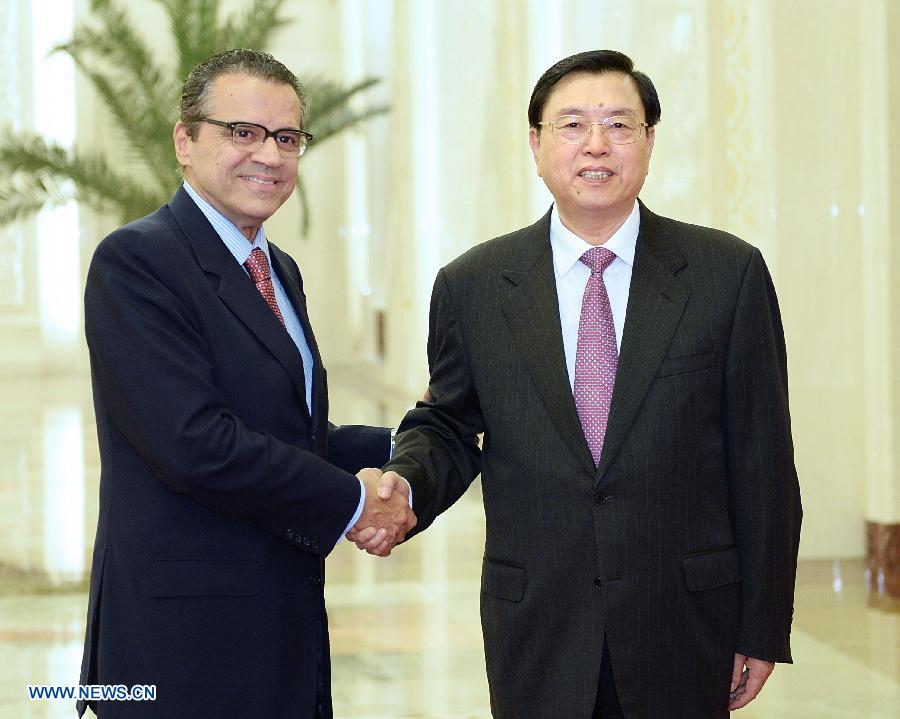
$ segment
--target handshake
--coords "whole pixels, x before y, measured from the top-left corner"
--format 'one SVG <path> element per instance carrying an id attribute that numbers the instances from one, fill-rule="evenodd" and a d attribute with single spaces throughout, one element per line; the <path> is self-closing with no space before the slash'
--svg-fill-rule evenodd
<path id="1" fill-rule="evenodd" d="M 410 488 L 406 480 L 394 471 L 383 472 L 375 468 L 364 468 L 356 476 L 365 484 L 366 495 L 362 512 L 356 524 L 346 535 L 347 539 L 355 544 L 360 549 L 377 556 L 388 556 L 394 547 L 404 539 L 407 533 L 415 527 L 417 520 L 409 504 Z"/>

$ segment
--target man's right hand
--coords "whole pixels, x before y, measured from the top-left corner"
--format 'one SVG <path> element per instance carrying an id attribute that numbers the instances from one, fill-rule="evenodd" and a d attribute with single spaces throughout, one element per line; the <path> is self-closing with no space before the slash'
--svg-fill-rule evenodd
<path id="1" fill-rule="evenodd" d="M 357 523 L 346 536 L 360 548 L 371 554 L 379 556 L 388 556 L 394 548 L 416 524 L 416 517 L 409 505 L 409 486 L 403 478 L 393 472 L 382 474 L 381 470 L 373 468 L 365 468 L 355 475 L 366 485 L 366 495 L 362 513 Z"/>

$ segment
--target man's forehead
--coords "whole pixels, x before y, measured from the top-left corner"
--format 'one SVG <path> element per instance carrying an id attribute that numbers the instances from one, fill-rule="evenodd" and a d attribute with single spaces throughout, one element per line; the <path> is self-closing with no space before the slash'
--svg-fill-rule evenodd
<path id="1" fill-rule="evenodd" d="M 210 95 L 211 104 L 214 110 L 226 105 L 230 106 L 256 105 L 260 103 L 276 101 L 289 104 L 299 119 L 300 113 L 300 102 L 293 87 L 289 84 L 276 82 L 244 73 L 226 73 L 215 78 L 212 84 Z"/>
<path id="2" fill-rule="evenodd" d="M 594 109 L 605 108 L 613 110 L 636 110 L 642 107 L 637 85 L 629 75 L 615 71 L 599 73 L 576 71 L 565 76 L 556 83 L 548 96 L 547 107 L 558 111 L 569 105 L 574 109 Z M 603 96 L 596 98 L 597 91 L 601 91 Z"/>
<path id="3" fill-rule="evenodd" d="M 294 90 L 289 84 L 277 82 L 245 73 L 224 73 L 214 78 L 211 89 L 213 95 L 222 97 L 264 93 L 269 94 L 290 94 L 295 96 Z"/>

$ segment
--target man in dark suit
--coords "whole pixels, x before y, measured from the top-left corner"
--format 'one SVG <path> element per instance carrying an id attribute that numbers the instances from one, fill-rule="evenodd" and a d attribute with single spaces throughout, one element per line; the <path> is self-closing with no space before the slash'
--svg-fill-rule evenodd
<path id="1" fill-rule="evenodd" d="M 98 717 L 256 717 L 302 719 L 331 717 L 329 648 L 323 590 L 325 557 L 357 519 L 377 527 L 387 541 L 398 541 L 416 520 L 400 494 L 381 501 L 373 490 L 381 471 L 360 469 L 385 463 L 389 455 L 389 430 L 362 426 L 335 427 L 329 423 L 326 376 L 309 321 L 300 273 L 294 260 L 267 240 L 261 226 L 294 191 L 298 159 L 311 136 L 302 130 L 304 95 L 295 75 L 268 54 L 236 49 L 213 57 L 198 66 L 186 80 L 173 141 L 185 182 L 167 206 L 110 234 L 96 249 L 86 284 L 85 314 L 101 460 L 100 509 L 92 571 L 81 684 L 156 685 L 156 701 L 91 701 Z"/>
<path id="2" fill-rule="evenodd" d="M 539 79 L 529 105 L 530 143 L 538 170 L 556 202 L 536 224 L 477 246 L 439 271 L 432 296 L 429 339 L 430 397 L 411 410 L 399 428 L 396 453 L 381 481 L 389 489 L 403 477 L 411 483 L 419 532 L 455 501 L 481 472 L 486 522 L 481 611 L 492 711 L 504 719 L 579 719 L 624 716 L 637 719 L 709 719 L 745 705 L 755 697 L 777 662 L 791 662 L 789 639 L 801 511 L 790 433 L 785 350 L 777 300 L 763 259 L 756 249 L 731 235 L 654 215 L 637 199 L 649 167 L 661 107 L 653 83 L 619 52 L 593 51 L 565 58 Z M 375 554 L 391 545 L 360 530 L 350 537 Z"/>

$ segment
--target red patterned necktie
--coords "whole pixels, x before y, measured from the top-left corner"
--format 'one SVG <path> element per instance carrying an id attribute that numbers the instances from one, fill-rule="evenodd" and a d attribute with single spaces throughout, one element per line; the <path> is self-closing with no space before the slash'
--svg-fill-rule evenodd
<path id="1" fill-rule="evenodd" d="M 274 288 L 272 283 L 268 259 L 262 249 L 257 247 L 253 249 L 250 255 L 244 264 L 252 280 L 270 308 L 283 326 L 285 326 L 284 320 L 275 298 Z"/>
<path id="2" fill-rule="evenodd" d="M 606 432 L 617 366 L 617 347 L 615 329 L 608 294 L 602 277 L 604 270 L 615 260 L 616 255 L 606 248 L 596 247 L 586 251 L 579 260 L 591 269 L 591 274 L 584 292 L 579 325 L 575 367 L 574 392 L 575 403 L 585 436 L 594 461 L 598 466 Z"/>

